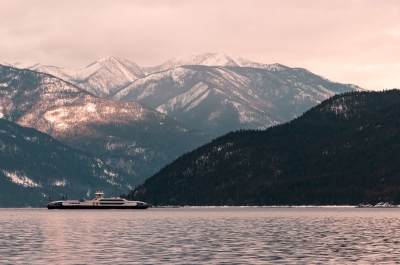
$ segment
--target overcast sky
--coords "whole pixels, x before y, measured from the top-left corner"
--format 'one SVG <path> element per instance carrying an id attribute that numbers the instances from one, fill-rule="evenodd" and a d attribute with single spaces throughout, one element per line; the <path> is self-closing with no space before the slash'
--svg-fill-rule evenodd
<path id="1" fill-rule="evenodd" d="M 108 55 L 119 57 L 132 61 L 141 66 L 155 66 L 173 57 L 191 53 L 210 52 L 233 54 L 255 62 L 266 63 L 280 63 L 290 67 L 302 67 L 336 82 L 356 84 L 364 88 L 377 90 L 395 88 L 400 88 L 400 1 L 380 0 L 303 0 L 259 0 L 202 0 L 178 1 L 163 0 L 139 1 L 79 0 L 57 1 L 5 0 L 0 2 L 0 61 L 11 62 L 31 62 L 70 68 L 83 68 L 91 63 Z"/>

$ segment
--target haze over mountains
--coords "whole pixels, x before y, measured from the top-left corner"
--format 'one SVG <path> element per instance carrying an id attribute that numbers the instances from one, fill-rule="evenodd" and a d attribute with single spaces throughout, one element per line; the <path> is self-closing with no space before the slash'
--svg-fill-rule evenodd
<path id="1" fill-rule="evenodd" d="M 76 70 L 40 65 L 36 65 L 27 68 L 37 71 L 48 73 L 67 81 L 100 97 L 106 97 L 122 101 L 137 101 L 166 114 L 192 129 L 202 131 L 215 136 L 219 136 L 230 131 L 241 129 L 264 128 L 287 121 L 299 116 L 304 112 L 334 94 L 357 90 L 361 89 L 354 85 L 347 85 L 333 82 L 300 68 L 291 68 L 278 64 L 264 64 L 252 62 L 236 56 L 211 53 L 205 53 L 172 59 L 157 67 L 140 67 L 134 63 L 126 60 L 110 56 L 93 63 L 84 69 Z"/>

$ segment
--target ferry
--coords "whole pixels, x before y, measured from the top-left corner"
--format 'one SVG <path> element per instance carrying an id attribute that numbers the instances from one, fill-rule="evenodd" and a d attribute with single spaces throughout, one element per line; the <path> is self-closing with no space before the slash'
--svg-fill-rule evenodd
<path id="1" fill-rule="evenodd" d="M 84 201 L 76 200 L 62 200 L 49 202 L 47 205 L 47 209 L 147 209 L 150 205 L 144 202 L 138 201 L 130 201 L 123 198 L 104 198 L 104 193 L 98 189 L 93 200 L 82 200 Z"/>

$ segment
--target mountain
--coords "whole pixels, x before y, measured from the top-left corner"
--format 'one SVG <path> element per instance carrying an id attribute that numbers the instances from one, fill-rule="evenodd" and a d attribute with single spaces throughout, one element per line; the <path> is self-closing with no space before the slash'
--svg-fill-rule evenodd
<path id="1" fill-rule="evenodd" d="M 113 93 L 131 83 L 135 80 L 145 75 L 142 69 L 132 62 L 119 58 L 109 56 L 91 64 L 85 68 L 77 70 L 37 64 L 32 66 L 26 67 L 28 69 L 49 74 L 64 80 L 76 86 L 92 93 L 98 96 L 106 97 L 111 93 Z M 16 65 L 15 67 L 20 68 Z"/>
<path id="2" fill-rule="evenodd" d="M 181 157 L 165 167 L 133 191 L 137 200 L 146 197 L 149 202 L 158 205 L 347 205 L 355 205 L 359 203 L 375 203 L 382 201 L 400 203 L 400 153 L 400 90 L 391 90 L 383 92 L 352 92 L 334 96 L 308 111 L 300 117 L 290 122 L 263 130 L 252 130 L 232 132 L 213 141 Z"/>
<path id="3" fill-rule="evenodd" d="M 23 127 L 0 118 L 0 207 L 23 207 L 28 205 L 34 207 L 45 207 L 49 197 L 58 199 L 67 192 L 70 198 L 92 197 L 94 189 L 99 186 L 110 195 L 117 196 L 128 191 L 132 188 L 124 178 L 111 170 L 103 161 L 88 154 L 74 149 L 63 144 L 51 137 L 34 129 Z"/>
<path id="4" fill-rule="evenodd" d="M 210 136 L 190 130 L 173 119 L 163 114 L 136 102 L 117 102 L 113 100 L 96 97 L 90 93 L 71 84 L 47 74 L 32 71 L 0 66 L 0 118 L 15 122 L 20 125 L 37 129 L 74 148 L 84 151 L 101 159 L 134 186 L 156 172 L 164 165 L 180 155 L 193 149 L 211 140 Z"/>
<path id="5" fill-rule="evenodd" d="M 173 58 L 158 66 L 154 67 L 143 68 L 144 72 L 148 75 L 148 74 L 160 72 L 173 68 L 181 66 L 197 65 L 208 66 L 216 66 L 239 67 L 247 67 L 264 69 L 271 70 L 280 70 L 282 66 L 279 64 L 265 64 L 253 62 L 237 56 L 235 55 L 224 54 L 210 53 L 194 53 L 186 56 L 182 56 Z"/>
<path id="6" fill-rule="evenodd" d="M 217 66 L 195 65 L 174 67 L 164 71 L 148 75 L 135 81 L 130 85 L 116 93 L 111 98 L 122 101 L 137 101 L 168 115 L 191 128 L 219 136 L 231 131 L 242 129 L 262 129 L 291 120 L 299 116 L 307 110 L 335 94 L 357 90 L 356 86 L 335 83 L 314 74 L 304 69 L 286 67 L 282 65 L 259 65 L 260 68 L 254 68 L 258 64 L 243 63 L 238 66 Z M 227 60 L 227 65 L 234 65 L 234 61 Z M 253 67 L 245 67 L 241 65 L 249 65 Z M 223 60 L 215 60 L 220 63 Z"/>
<path id="7" fill-rule="evenodd" d="M 96 62 L 81 70 L 76 70 L 39 65 L 29 67 L 29 69 L 50 74 L 67 81 L 98 96 L 123 101 L 137 101 L 168 115 L 192 129 L 202 131 L 217 136 L 239 129 L 264 129 L 270 126 L 288 121 L 299 116 L 307 110 L 335 94 L 352 91 L 361 90 L 358 86 L 332 82 L 305 69 L 288 67 L 278 64 L 265 64 L 253 62 L 233 55 L 210 53 L 203 53 L 170 59 L 157 67 L 140 67 L 132 62 L 122 59 L 109 56 Z"/>

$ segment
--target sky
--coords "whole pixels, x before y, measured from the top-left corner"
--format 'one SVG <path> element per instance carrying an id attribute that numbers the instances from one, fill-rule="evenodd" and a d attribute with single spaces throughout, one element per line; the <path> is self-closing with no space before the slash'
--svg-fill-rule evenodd
<path id="1" fill-rule="evenodd" d="M 149 1 L 123 0 L 67 0 L 60 1 L 46 0 L 0 0 L 0 62 L 16 62 L 33 63 L 78 69 L 84 68 L 93 62 L 109 55 L 129 60 L 141 66 L 156 66 L 171 58 L 193 53 L 211 52 L 235 55 L 256 62 L 269 64 L 278 63 L 291 67 L 301 67 L 336 82 L 355 84 L 368 90 L 378 90 L 400 88 L 400 1 L 396 0 L 241 0 L 153 0 Z"/>

